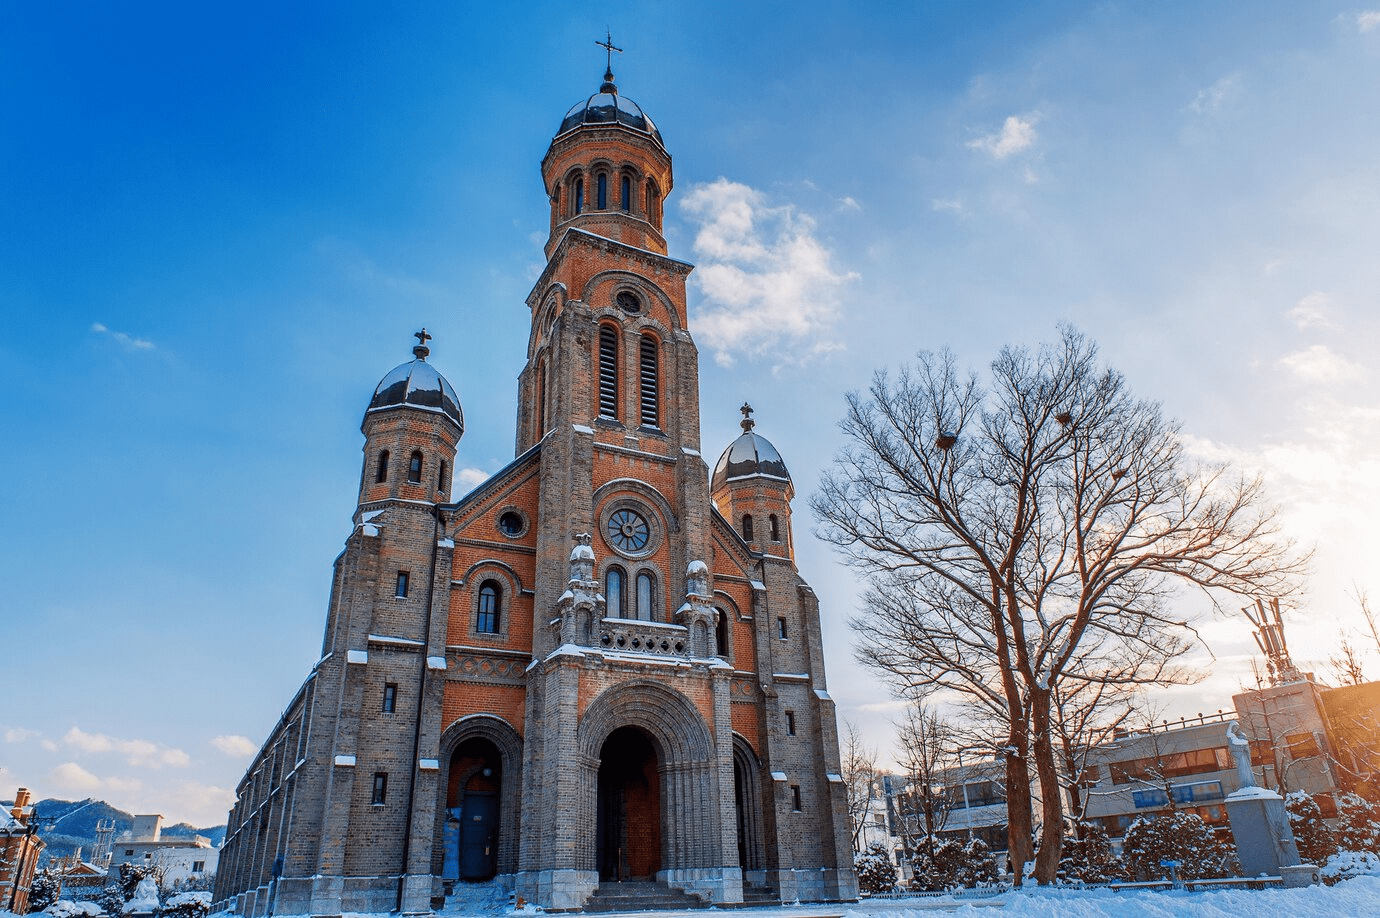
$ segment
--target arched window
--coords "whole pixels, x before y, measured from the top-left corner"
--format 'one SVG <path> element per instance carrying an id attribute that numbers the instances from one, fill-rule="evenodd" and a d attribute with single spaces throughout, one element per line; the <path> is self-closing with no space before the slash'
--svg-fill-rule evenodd
<path id="1" fill-rule="evenodd" d="M 660 198 L 659 191 L 654 182 L 648 181 L 645 191 L 645 211 L 647 219 L 651 221 L 655 224 L 659 225 L 659 210 Z"/>
<path id="2" fill-rule="evenodd" d="M 422 479 L 423 457 L 421 451 L 414 451 L 411 455 L 408 473 L 408 481 L 412 483 L 420 483 Z"/>
<path id="3" fill-rule="evenodd" d="M 649 335 L 643 335 L 640 341 L 640 422 L 642 426 L 659 427 L 659 380 L 657 342 L 655 338 Z"/>
<path id="4" fill-rule="evenodd" d="M 743 538 L 747 541 L 753 541 L 753 517 L 749 514 L 745 514 L 742 518 L 742 532 Z"/>
<path id="5" fill-rule="evenodd" d="M 638 573 L 636 580 L 636 618 L 645 621 L 653 620 L 654 597 L 655 591 L 655 582 L 653 577 L 649 572 L 643 571 Z"/>
<path id="6" fill-rule="evenodd" d="M 715 638 L 716 644 L 715 655 L 727 659 L 729 654 L 728 643 L 728 614 L 724 609 L 716 607 Z"/>
<path id="7" fill-rule="evenodd" d="M 601 325 L 599 337 L 599 413 L 601 417 L 616 419 L 618 415 L 618 351 L 617 330 L 611 325 Z"/>
<path id="8" fill-rule="evenodd" d="M 780 541 L 779 523 L 778 518 L 774 513 L 769 516 L 770 532 L 770 537 L 772 541 Z"/>
<path id="9" fill-rule="evenodd" d="M 625 213 L 630 212 L 631 196 L 631 181 L 628 175 L 624 174 L 621 179 L 620 192 L 620 202 L 621 210 Z"/>
<path id="10" fill-rule="evenodd" d="M 388 476 L 389 450 L 382 450 L 379 454 L 376 472 L 376 482 L 381 483 L 385 482 Z"/>
<path id="11" fill-rule="evenodd" d="M 597 175 L 597 208 L 602 210 L 607 208 L 608 178 L 607 174 L 602 172 Z"/>
<path id="12" fill-rule="evenodd" d="M 447 474 L 448 470 L 448 465 L 445 460 L 441 460 L 439 466 L 437 488 L 438 492 L 445 493 L 448 488 Z"/>
<path id="13" fill-rule="evenodd" d="M 546 382 L 547 372 L 545 358 L 540 363 L 538 368 L 537 419 L 537 435 L 539 439 L 544 436 L 546 429 Z"/>
<path id="14" fill-rule="evenodd" d="M 582 212 L 584 205 L 584 185 L 582 177 L 578 177 L 574 180 L 573 203 L 572 215 L 576 215 Z"/>
<path id="15" fill-rule="evenodd" d="M 606 617 L 625 617 L 625 575 L 622 569 L 615 566 L 608 569 L 606 573 L 605 595 L 606 603 Z"/>
<path id="16" fill-rule="evenodd" d="M 477 611 L 476 632 L 494 634 L 499 633 L 501 622 L 502 588 L 500 584 L 493 580 L 486 580 L 480 586 Z"/>

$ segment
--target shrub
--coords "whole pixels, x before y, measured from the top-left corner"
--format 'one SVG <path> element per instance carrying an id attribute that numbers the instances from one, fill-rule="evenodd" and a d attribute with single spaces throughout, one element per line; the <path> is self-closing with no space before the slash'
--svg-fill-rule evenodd
<path id="1" fill-rule="evenodd" d="M 1163 860 L 1178 861 L 1177 876 L 1181 879 L 1200 879 L 1221 878 L 1236 875 L 1239 871 L 1233 847 L 1219 841 L 1196 814 L 1174 812 L 1157 817 L 1137 819 L 1129 828 L 1123 846 L 1123 853 L 1129 878 L 1136 881 L 1148 881 L 1169 877 L 1169 869 L 1160 865 Z"/>
<path id="2" fill-rule="evenodd" d="M 1348 794 L 1340 796 L 1338 807 L 1340 817 L 1336 839 L 1338 849 L 1343 852 L 1367 852 L 1380 855 L 1380 807 L 1356 795 Z"/>
<path id="3" fill-rule="evenodd" d="M 1337 844 L 1332 831 L 1325 822 L 1317 802 L 1307 792 L 1298 791 L 1288 794 L 1285 802 L 1290 824 L 1301 859 L 1304 863 L 1323 865 L 1337 852 Z"/>
<path id="4" fill-rule="evenodd" d="M 1112 850 L 1108 835 L 1101 826 L 1093 823 L 1082 823 L 1078 826 L 1077 837 L 1070 836 L 1065 839 L 1059 870 L 1060 879 L 1070 882 L 1097 883 L 1110 882 L 1125 878 L 1125 866 Z"/>
<path id="5" fill-rule="evenodd" d="M 867 851 L 855 856 L 855 868 L 860 890 L 869 893 L 879 893 L 888 892 L 896 887 L 897 871 L 890 861 L 886 847 L 879 842 L 869 847 Z M 187 916 L 187 918 L 197 918 L 197 916 Z"/>
<path id="6" fill-rule="evenodd" d="M 933 856 L 923 846 L 913 859 L 914 876 L 911 886 L 924 891 L 939 891 L 963 887 L 974 887 L 995 882 L 998 877 L 995 861 L 989 848 L 980 839 L 973 839 L 965 844 L 955 840 L 933 842 Z"/>

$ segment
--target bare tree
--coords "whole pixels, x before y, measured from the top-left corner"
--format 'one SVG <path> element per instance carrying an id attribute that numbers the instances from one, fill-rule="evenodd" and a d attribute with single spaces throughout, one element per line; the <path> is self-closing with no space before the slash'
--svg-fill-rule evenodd
<path id="1" fill-rule="evenodd" d="M 847 806 L 853 849 L 856 854 L 863 850 L 862 837 L 868 813 L 875 796 L 877 777 L 876 759 L 877 751 L 866 747 L 855 724 L 845 719 L 845 739 L 841 765 L 847 798 Z"/>
<path id="2" fill-rule="evenodd" d="M 1089 771 L 1091 752 L 1114 738 L 1137 712 L 1140 686 L 1099 679 L 1067 679 L 1051 693 L 1052 721 L 1057 738 L 1059 765 L 1068 802 L 1069 824 L 1075 838 L 1079 837 L 1089 801 L 1085 790 L 1097 781 Z"/>
<path id="3" fill-rule="evenodd" d="M 1360 685 L 1365 681 L 1362 666 L 1361 656 L 1356 647 L 1352 645 L 1346 632 L 1342 629 L 1339 633 L 1338 655 L 1329 658 L 1329 664 L 1339 683 L 1345 685 Z"/>
<path id="4" fill-rule="evenodd" d="M 1184 455 L 1177 426 L 1163 418 L 1158 405 L 1132 398 L 1120 373 L 1098 366 L 1094 344 L 1067 328 L 1058 343 L 1035 352 L 1004 348 L 992 365 L 990 391 L 959 370 L 951 353 L 921 354 L 917 366 L 901 370 L 894 384 L 885 372 L 877 373 L 867 396 L 851 393 L 842 429 L 850 441 L 812 502 L 824 536 L 873 581 L 865 610 L 855 618 L 861 660 L 893 677 L 901 690 L 920 693 L 952 687 L 1003 722 L 1011 858 L 1018 883 L 1033 852 L 1038 882 L 1054 880 L 1064 834 L 1053 695 L 1071 680 L 1146 685 L 1180 682 L 1186 675 L 1177 662 L 1197 635 L 1169 606 L 1178 583 L 1215 593 L 1291 595 L 1305 564 L 1280 537 L 1259 480 L 1240 479 L 1223 466 L 1197 466 Z M 1028 791 L 1032 769 L 1041 787 L 1040 851 L 1032 852 L 1033 805 Z"/>
<path id="5" fill-rule="evenodd" d="M 1377 651 L 1380 651 L 1380 630 L 1377 626 L 1376 619 L 1370 607 L 1367 592 L 1353 583 L 1353 590 L 1352 597 L 1356 601 L 1374 639 L 1376 644 Z"/>
<path id="6" fill-rule="evenodd" d="M 954 729 L 934 708 L 916 702 L 908 707 L 905 717 L 898 726 L 897 741 L 901 764 L 905 772 L 906 787 L 895 799 L 903 846 L 908 859 L 919 843 L 933 859 L 935 835 L 946 825 L 951 806 L 951 799 L 946 787 L 946 778 L 956 760 L 956 735 Z"/>

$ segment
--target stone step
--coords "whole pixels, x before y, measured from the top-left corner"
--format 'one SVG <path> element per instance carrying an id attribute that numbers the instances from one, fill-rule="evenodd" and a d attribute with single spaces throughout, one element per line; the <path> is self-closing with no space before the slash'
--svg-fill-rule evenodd
<path id="1" fill-rule="evenodd" d="M 706 904 L 700 897 L 669 886 L 663 881 L 627 881 L 623 882 L 602 882 L 585 905 L 583 910 L 590 912 L 662 910 L 679 910 L 704 908 Z"/>

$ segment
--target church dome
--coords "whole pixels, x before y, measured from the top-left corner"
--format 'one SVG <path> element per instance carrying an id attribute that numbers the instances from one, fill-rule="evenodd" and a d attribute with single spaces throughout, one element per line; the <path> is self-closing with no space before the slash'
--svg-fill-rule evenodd
<path id="1" fill-rule="evenodd" d="M 745 404 L 743 410 L 745 417 L 741 423 L 744 431 L 723 453 L 716 464 L 711 481 L 711 490 L 715 491 L 732 481 L 754 477 L 765 477 L 791 483 L 790 475 L 780 454 L 771 442 L 764 437 L 753 432 L 754 421 L 750 418 L 751 408 Z"/>
<path id="2" fill-rule="evenodd" d="M 426 359 L 430 349 L 424 343 L 429 336 L 423 331 L 417 336 L 424 342 L 413 348 L 415 359 L 395 367 L 379 382 L 365 415 L 378 411 L 399 407 L 408 407 L 445 414 L 464 431 L 463 415 L 457 393 L 451 385 Z"/>
<path id="3" fill-rule="evenodd" d="M 660 133 L 652 121 L 635 102 L 625 96 L 620 95 L 614 82 L 612 71 L 608 69 L 604 76 L 604 82 L 597 93 L 574 105 L 566 114 L 557 133 L 557 137 L 584 125 L 621 124 L 651 137 L 659 145 L 664 146 Z"/>

